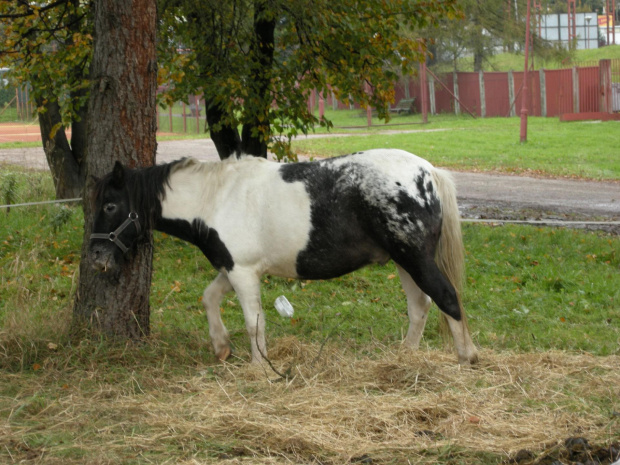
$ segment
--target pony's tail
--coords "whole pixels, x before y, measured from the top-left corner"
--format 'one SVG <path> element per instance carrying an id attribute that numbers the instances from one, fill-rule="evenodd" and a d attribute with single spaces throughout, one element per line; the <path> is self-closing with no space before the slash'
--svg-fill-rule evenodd
<path id="1" fill-rule="evenodd" d="M 432 173 L 435 185 L 437 187 L 442 209 L 442 225 L 440 239 L 438 244 L 435 258 L 439 269 L 454 287 L 457 293 L 461 315 L 461 320 L 465 328 L 467 328 L 467 322 L 461 299 L 464 278 L 465 264 L 464 249 L 461 230 L 460 215 L 458 208 L 455 185 L 451 175 L 446 171 L 435 168 Z M 443 340 L 447 342 L 450 332 L 448 327 L 446 315 L 440 311 L 439 331 Z"/>

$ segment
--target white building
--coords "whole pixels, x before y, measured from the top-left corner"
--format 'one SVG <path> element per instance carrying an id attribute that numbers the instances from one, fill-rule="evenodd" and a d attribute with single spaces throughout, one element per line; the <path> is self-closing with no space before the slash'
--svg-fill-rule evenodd
<path id="1" fill-rule="evenodd" d="M 577 39 L 576 45 L 578 49 L 582 49 L 599 48 L 599 33 L 598 16 L 596 12 L 590 13 L 575 13 L 575 35 Z M 556 43 L 558 42 L 568 49 L 569 43 L 568 14 L 563 14 L 549 14 L 540 16 L 540 32 L 541 38 Z M 619 43 L 617 39 L 615 43 Z"/>

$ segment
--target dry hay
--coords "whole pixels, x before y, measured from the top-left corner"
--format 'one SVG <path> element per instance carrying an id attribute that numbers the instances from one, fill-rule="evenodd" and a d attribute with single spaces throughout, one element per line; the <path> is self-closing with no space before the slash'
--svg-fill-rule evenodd
<path id="1" fill-rule="evenodd" d="M 193 376 L 170 378 L 154 371 L 148 383 L 144 372 L 139 383 L 131 381 L 120 387 L 102 382 L 99 392 L 84 398 L 76 388 L 71 395 L 59 398 L 52 417 L 39 416 L 49 429 L 72 429 L 96 419 L 96 435 L 77 434 L 76 444 L 88 450 L 101 450 L 101 456 L 147 453 L 159 463 L 204 463 L 209 461 L 235 463 L 436 463 L 441 455 L 446 462 L 452 453 L 459 456 L 460 463 L 480 463 L 475 454 L 490 453 L 508 458 L 524 448 L 539 454 L 573 436 L 582 436 L 594 443 L 609 444 L 620 437 L 620 420 L 614 417 L 620 409 L 620 356 L 599 357 L 552 352 L 521 354 L 481 351 L 481 363 L 473 368 L 457 366 L 454 355 L 435 351 L 410 351 L 399 347 L 383 348 L 368 356 L 340 352 L 334 347 L 303 344 L 291 337 L 272 342 L 270 358 L 279 372 L 289 371 L 288 379 L 279 376 L 267 366 L 258 368 L 244 362 L 204 367 Z M 11 447 L 26 431 L 2 425 L 0 429 L 0 447 Z"/>

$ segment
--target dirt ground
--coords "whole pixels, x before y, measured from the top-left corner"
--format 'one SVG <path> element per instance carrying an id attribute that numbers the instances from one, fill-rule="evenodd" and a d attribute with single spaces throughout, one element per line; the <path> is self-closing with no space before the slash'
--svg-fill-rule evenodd
<path id="1" fill-rule="evenodd" d="M 471 219 L 508 220 L 612 222 L 612 224 L 602 225 L 569 224 L 572 227 L 579 227 L 591 229 L 601 229 L 620 234 L 620 182 L 600 182 L 566 179 L 545 179 L 530 177 L 485 173 L 453 172 L 457 185 L 460 206 L 463 217 Z M 158 146 L 157 163 L 168 162 L 182 157 L 191 156 L 203 160 L 218 160 L 217 153 L 213 143 L 209 138 L 160 142 Z M 38 169 L 48 169 L 42 148 L 22 148 L 20 149 L 0 150 L 0 163 L 16 164 Z"/>

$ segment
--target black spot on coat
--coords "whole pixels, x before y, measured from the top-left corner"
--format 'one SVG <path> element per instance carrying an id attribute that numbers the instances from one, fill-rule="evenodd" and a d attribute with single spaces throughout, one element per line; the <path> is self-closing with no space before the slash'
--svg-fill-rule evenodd
<path id="1" fill-rule="evenodd" d="M 209 227 L 200 219 L 194 219 L 190 224 L 187 220 L 174 219 L 159 219 L 156 229 L 179 238 L 195 245 L 199 248 L 215 268 L 219 270 L 224 269 L 230 272 L 234 266 L 234 262 L 232 257 L 225 245 L 221 240 L 218 233 L 215 229 Z"/>

